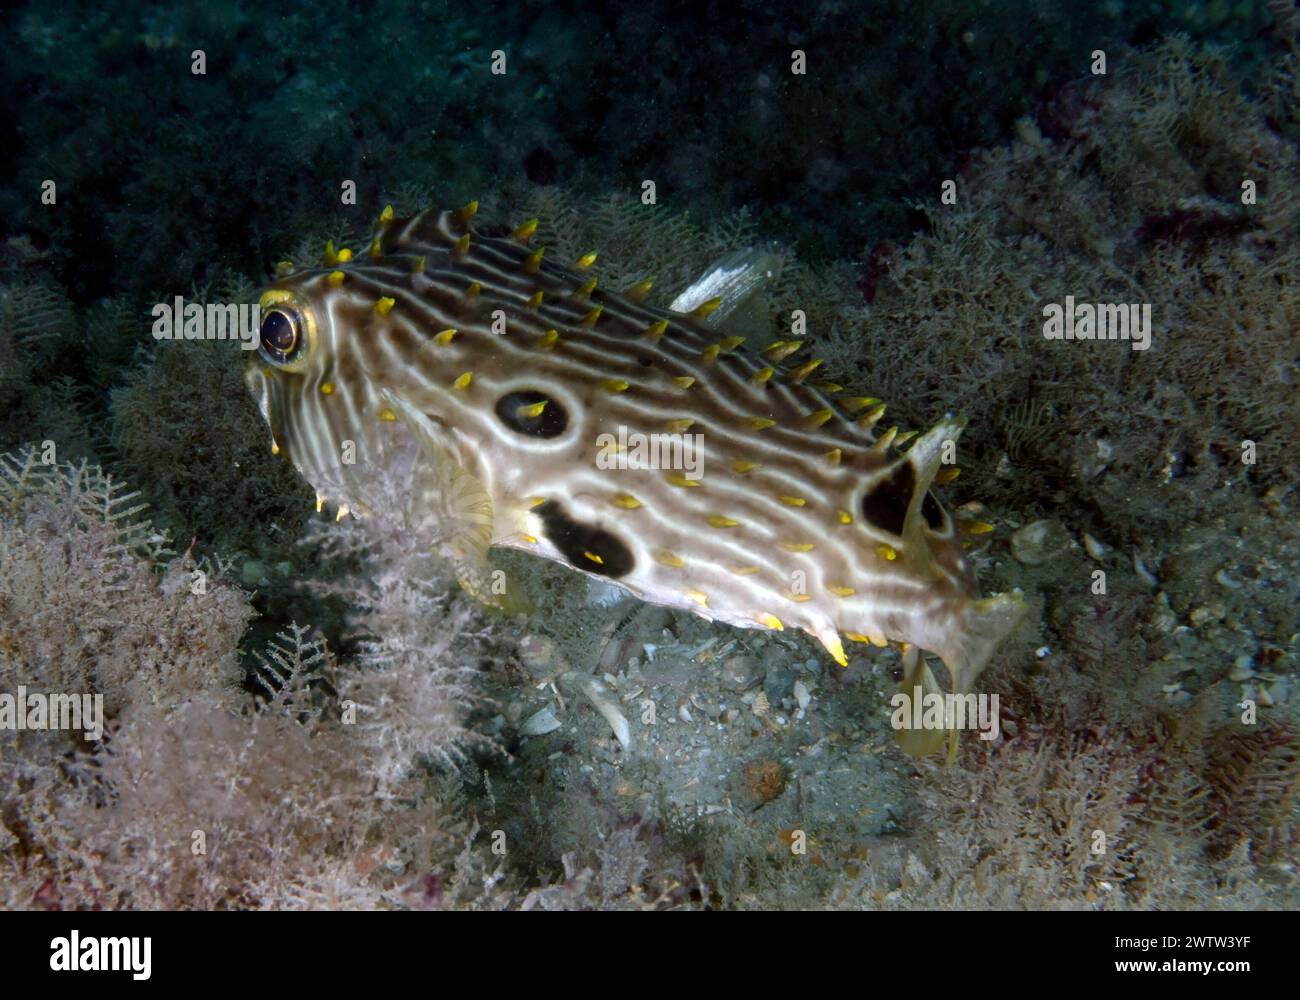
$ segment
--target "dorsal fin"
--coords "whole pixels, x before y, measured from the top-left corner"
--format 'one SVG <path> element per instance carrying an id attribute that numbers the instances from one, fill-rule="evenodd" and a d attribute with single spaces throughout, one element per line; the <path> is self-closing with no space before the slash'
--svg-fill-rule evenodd
<path id="1" fill-rule="evenodd" d="M 718 327 L 739 310 L 773 277 L 779 265 L 779 258 L 759 246 L 736 251 L 725 256 L 677 296 L 669 306 L 670 311 L 692 316 L 705 326 Z M 697 315 L 696 311 L 717 298 L 719 304 L 703 317 Z"/>

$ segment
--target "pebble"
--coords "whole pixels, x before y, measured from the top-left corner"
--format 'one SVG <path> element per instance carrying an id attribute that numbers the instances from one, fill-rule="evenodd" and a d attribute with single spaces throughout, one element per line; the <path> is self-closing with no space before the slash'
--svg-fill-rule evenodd
<path id="1" fill-rule="evenodd" d="M 531 676 L 538 679 L 552 672 L 557 662 L 556 643 L 548 637 L 533 635 L 523 637 L 518 647 L 522 664 Z"/>
<path id="2" fill-rule="evenodd" d="M 1169 634 L 1174 630 L 1178 623 L 1177 617 L 1172 610 L 1167 593 L 1162 591 L 1156 595 L 1153 608 L 1149 619 L 1149 623 L 1153 630 L 1162 634 Z"/>
<path id="3" fill-rule="evenodd" d="M 793 694 L 796 677 L 794 671 L 784 668 L 768 670 L 763 680 L 763 689 L 770 704 L 777 705 Z"/>
<path id="4" fill-rule="evenodd" d="M 1013 533 L 1009 541 L 1011 551 L 1014 558 L 1023 565 L 1032 566 L 1040 565 L 1064 553 L 1073 542 L 1064 528 L 1059 522 L 1052 520 L 1039 520 L 1024 526 Z"/>
<path id="5" fill-rule="evenodd" d="M 761 683 L 764 676 L 764 671 L 758 659 L 748 654 L 730 657 L 722 663 L 721 685 L 724 689 L 735 692 L 743 692 Z"/>
<path id="6" fill-rule="evenodd" d="M 1133 567 L 1136 574 L 1149 588 L 1156 589 L 1159 585 L 1159 579 L 1146 565 L 1138 552 L 1134 550 L 1133 557 Z"/>
<path id="7" fill-rule="evenodd" d="M 1102 561 L 1110 550 L 1107 546 L 1086 532 L 1082 534 L 1083 546 L 1089 557 L 1096 561 Z"/>
<path id="8" fill-rule="evenodd" d="M 1222 619 L 1225 613 L 1224 609 L 1215 605 L 1206 605 L 1195 608 L 1189 615 L 1189 619 L 1193 625 L 1199 627 L 1212 621 L 1217 621 Z"/>
<path id="9" fill-rule="evenodd" d="M 540 736 L 560 728 L 562 724 L 555 715 L 553 709 L 548 705 L 529 717 L 520 728 L 521 735 L 530 736 Z"/>

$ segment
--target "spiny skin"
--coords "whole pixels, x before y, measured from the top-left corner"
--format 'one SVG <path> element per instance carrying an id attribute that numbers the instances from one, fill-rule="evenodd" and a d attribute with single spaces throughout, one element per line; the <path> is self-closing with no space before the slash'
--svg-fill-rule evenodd
<path id="1" fill-rule="evenodd" d="M 490 501 L 490 543 L 533 552 L 618 583 L 643 599 L 743 627 L 799 626 L 817 637 L 844 663 L 839 634 L 865 641 L 902 640 L 936 652 L 946 661 L 958 686 L 971 682 L 999 636 L 979 635 L 976 586 L 952 519 L 926 494 L 944 442 L 955 441 L 962 424 L 947 419 L 901 456 L 871 432 L 881 409 L 843 393 L 838 403 L 807 382 L 806 359 L 794 355 L 785 371 L 769 372 L 788 345 L 760 353 L 741 350 L 692 318 L 648 307 L 592 284 L 589 274 L 557 265 L 527 244 L 526 226 L 515 239 L 490 237 L 469 226 L 470 210 L 382 220 L 375 244 L 349 261 L 285 276 L 265 293 L 262 305 L 300 324 L 302 352 L 286 364 L 264 343 L 247 376 L 278 447 L 325 498 L 355 509 L 367 493 L 365 465 L 339 466 L 344 441 L 354 441 L 359 456 L 378 455 L 395 428 L 419 429 L 479 483 Z M 648 435 L 676 431 L 702 435 L 703 476 L 692 485 L 677 471 L 599 468 L 597 437 L 621 431 Z"/>

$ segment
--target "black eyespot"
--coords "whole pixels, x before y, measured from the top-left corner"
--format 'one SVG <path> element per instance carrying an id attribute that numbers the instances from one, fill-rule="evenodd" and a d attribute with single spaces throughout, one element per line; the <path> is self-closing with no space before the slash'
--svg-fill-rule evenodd
<path id="1" fill-rule="evenodd" d="M 297 316 L 278 308 L 268 312 L 263 318 L 260 330 L 260 344 L 263 355 L 270 361 L 283 364 L 293 359 L 300 348 L 301 340 Z"/>
<path id="2" fill-rule="evenodd" d="M 945 532 L 947 524 L 946 516 L 942 507 L 931 492 L 927 491 L 922 499 L 921 513 L 928 526 L 935 532 Z"/>
<path id="3" fill-rule="evenodd" d="M 613 534 L 602 529 L 582 524 L 572 519 L 558 502 L 549 500 L 533 509 L 543 522 L 543 534 L 565 557 L 574 566 L 596 574 L 612 578 L 618 578 L 630 573 L 634 566 L 633 555 L 626 545 Z"/>
<path id="4" fill-rule="evenodd" d="M 916 484 L 915 474 L 910 462 L 902 461 L 888 475 L 870 488 L 862 499 L 862 512 L 865 519 L 873 525 L 895 535 L 902 536 L 906 515 Z"/>
<path id="5" fill-rule="evenodd" d="M 502 423 L 521 434 L 539 438 L 554 438 L 562 434 L 567 426 L 567 414 L 563 406 L 545 393 L 535 390 L 519 390 L 507 394 L 496 401 L 495 412 Z"/>

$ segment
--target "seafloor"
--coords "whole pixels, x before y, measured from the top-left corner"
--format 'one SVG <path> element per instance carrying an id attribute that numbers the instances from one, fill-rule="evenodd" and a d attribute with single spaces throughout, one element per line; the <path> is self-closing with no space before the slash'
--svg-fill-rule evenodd
<path id="1" fill-rule="evenodd" d="M 4 12 L 0 71 L 11 105 L 0 138 L 0 689 L 102 694 L 104 737 L 0 727 L 0 904 L 7 908 L 1293 908 L 1300 904 L 1297 457 L 1300 452 L 1300 16 L 1289 2 L 930 3 L 651 3 L 379 4 L 365 14 L 292 4 L 32 5 Z M 899 650 L 852 643 L 844 669 L 805 635 L 730 628 L 633 600 L 555 564 L 499 554 L 532 611 L 508 614 L 476 604 L 399 517 L 336 520 L 280 457 L 242 385 L 244 353 L 232 342 L 154 340 L 151 307 L 163 301 L 254 302 L 280 260 L 305 261 L 332 242 L 360 249 L 380 208 L 458 207 L 475 198 L 489 221 L 540 219 L 536 237 L 560 261 L 599 249 L 592 273 L 615 289 L 656 275 L 651 303 L 661 307 L 727 252 L 763 245 L 780 263 L 738 329 L 771 340 L 800 308 L 828 378 L 888 401 L 891 424 L 924 429 L 949 410 L 970 417 L 946 503 L 986 527 L 966 540 L 984 593 L 1023 590 L 1030 613 L 978 682 L 1001 697 L 999 738 L 964 737 L 956 760 L 909 758 L 896 747 L 887 707 L 901 669 Z M 1152 344 L 1045 341 L 1042 308 L 1066 300 L 1150 304 Z"/>

